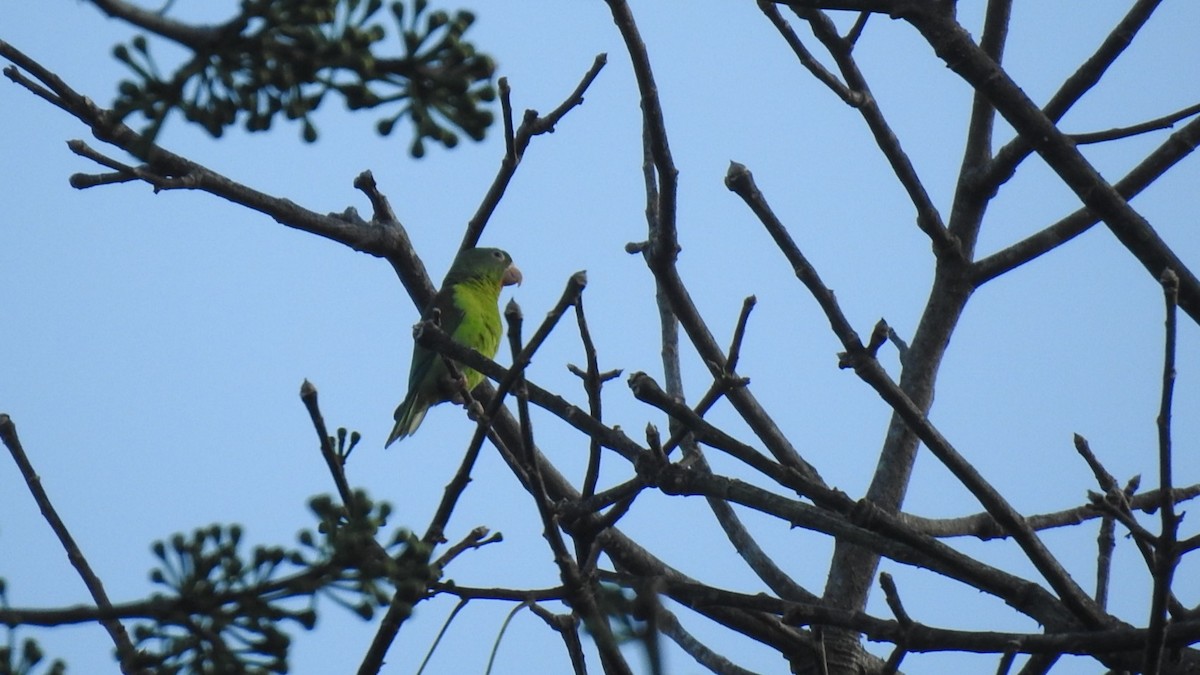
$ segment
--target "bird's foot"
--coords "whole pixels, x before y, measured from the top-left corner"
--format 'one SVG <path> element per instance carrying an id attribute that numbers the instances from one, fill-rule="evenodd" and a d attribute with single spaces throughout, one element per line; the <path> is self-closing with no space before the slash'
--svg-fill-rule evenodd
<path id="1" fill-rule="evenodd" d="M 478 422 L 486 415 L 482 404 L 477 401 L 473 400 L 466 406 L 468 416 L 470 420 Z"/>

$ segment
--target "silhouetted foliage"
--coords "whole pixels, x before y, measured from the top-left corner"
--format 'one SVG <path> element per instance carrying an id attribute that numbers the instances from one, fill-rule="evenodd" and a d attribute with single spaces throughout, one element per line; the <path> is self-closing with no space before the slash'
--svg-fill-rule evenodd
<path id="1" fill-rule="evenodd" d="M 476 17 L 469 11 L 429 10 L 426 0 L 389 5 L 402 55 L 390 58 L 377 52 L 387 48 L 389 31 L 381 20 L 382 0 L 244 0 L 239 15 L 220 25 L 200 28 L 167 23 L 160 32 L 194 53 L 169 74 L 154 59 L 151 40 L 142 34 L 114 48 L 114 56 L 129 67 L 135 77 L 120 82 L 114 108 L 121 119 L 137 111 L 150 122 L 142 132 L 152 141 L 174 109 L 215 137 L 240 121 L 250 132 L 267 131 L 278 114 L 301 123 L 304 141 L 317 141 L 318 131 L 312 115 L 330 93 L 340 95 L 349 109 L 394 109 L 376 124 L 380 134 L 389 135 L 400 120 L 409 119 L 414 135 L 409 151 L 416 157 L 424 156 L 427 140 L 451 148 L 457 145 L 461 133 L 476 141 L 482 139 L 495 116 L 484 106 L 496 98 L 492 82 L 495 63 L 464 37 Z"/>

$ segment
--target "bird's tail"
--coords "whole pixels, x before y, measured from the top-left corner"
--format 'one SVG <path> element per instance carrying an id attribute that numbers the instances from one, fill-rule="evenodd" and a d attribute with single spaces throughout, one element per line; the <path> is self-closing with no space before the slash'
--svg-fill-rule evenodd
<path id="1" fill-rule="evenodd" d="M 428 409 L 428 405 L 421 404 L 414 392 L 409 394 L 397 408 L 394 415 L 396 422 L 385 444 L 385 448 L 389 446 L 394 442 L 402 438 L 412 435 L 420 425 Z"/>

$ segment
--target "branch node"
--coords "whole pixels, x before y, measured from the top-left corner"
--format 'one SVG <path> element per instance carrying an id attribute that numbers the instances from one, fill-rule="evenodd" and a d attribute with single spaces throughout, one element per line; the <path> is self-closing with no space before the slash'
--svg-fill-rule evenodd
<path id="1" fill-rule="evenodd" d="M 871 357 L 875 358 L 879 349 L 888 339 L 891 330 L 885 319 L 881 318 L 874 327 L 869 340 L 866 350 Z"/>

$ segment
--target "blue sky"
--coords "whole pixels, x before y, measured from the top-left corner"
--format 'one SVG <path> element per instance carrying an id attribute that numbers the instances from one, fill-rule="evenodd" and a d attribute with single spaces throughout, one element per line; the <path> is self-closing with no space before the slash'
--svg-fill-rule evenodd
<path id="1" fill-rule="evenodd" d="M 95 140 L 74 120 L 6 81 L 0 87 L 0 194 L 6 210 L 0 225 L 0 410 L 12 416 L 43 483 L 114 600 L 146 595 L 151 541 L 214 522 L 242 522 L 251 542 L 290 543 L 308 521 L 305 499 L 332 489 L 297 391 L 305 377 L 317 386 L 327 421 L 365 434 L 348 467 L 351 482 L 396 505 L 395 522 L 423 530 L 473 430 L 460 411 L 444 406 L 431 411 L 418 435 L 385 452 L 381 447 L 404 389 L 416 312 L 388 265 L 204 194 L 121 185 L 76 192 L 66 178 L 98 168 L 68 151 L 66 139 Z M 656 72 L 680 180 L 680 268 L 714 333 L 727 341 L 745 295 L 758 296 L 739 369 L 786 433 L 829 483 L 857 498 L 869 480 L 890 411 L 854 374 L 836 369 L 837 343 L 820 312 L 747 209 L 721 184 L 730 159 L 744 163 L 863 335 L 880 316 L 909 338 L 927 295 L 933 259 L 910 206 L 857 114 L 805 73 L 751 1 L 704 1 L 682 10 L 667 3 L 633 2 Z M 1071 433 L 1082 433 L 1120 481 L 1140 472 L 1148 489 L 1157 483 L 1155 432 L 1162 348 L 1162 300 L 1158 285 L 1103 227 L 981 289 L 969 305 L 943 366 L 932 419 L 964 455 L 1025 514 L 1080 505 L 1094 481 L 1071 447 Z M 482 241 L 508 250 L 524 271 L 525 285 L 507 291 L 534 325 L 553 304 L 572 271 L 588 270 L 585 304 L 603 367 L 660 374 L 652 277 L 624 245 L 645 238 L 638 100 L 627 56 L 603 2 L 480 2 L 472 36 L 511 81 L 515 109 L 556 107 L 601 51 L 610 60 L 580 106 L 550 135 L 535 139 Z M 501 135 L 411 160 L 404 135 L 378 138 L 372 113 L 350 115 L 329 104 L 315 116 L 322 140 L 306 146 L 293 126 L 254 136 L 234 130 L 217 142 L 174 119 L 161 143 L 238 181 L 320 212 L 370 208 L 350 183 L 362 169 L 372 170 L 435 278 L 440 278 L 500 162 Z M 948 213 L 971 94 L 906 24 L 874 18 L 856 52 L 875 93 L 941 212 Z M 1061 123 L 1072 133 L 1128 125 L 1196 103 L 1199 4 L 1166 2 L 1122 61 Z M 558 583 L 532 504 L 493 452 L 486 449 L 448 533 L 453 540 L 478 524 L 501 530 L 506 541 L 461 557 L 447 573 L 461 584 L 540 587 Z M 54 9 L 22 2 L 9 7 L 0 34 L 100 103 L 109 103 L 124 69 L 108 51 L 133 33 L 86 4 L 64 2 Z M 1117 21 L 1127 3 L 1017 3 L 1005 65 L 1034 101 L 1044 101 Z M 0 569 L 14 607 L 56 607 L 90 601 L 13 467 L 0 468 Z M 743 592 L 763 590 L 730 549 L 702 500 L 643 496 L 622 527 L 686 573 Z M 980 254 L 991 253 L 1078 208 L 1078 199 L 1033 157 L 1000 192 L 982 232 Z M 1038 626 L 971 590 L 886 561 L 914 618 L 932 625 L 1036 632 Z M 1200 166 L 1192 157 L 1133 202 L 1184 261 L 1200 261 Z M 1185 318 L 1180 325 L 1175 425 L 1177 483 L 1199 482 L 1200 330 Z M 375 629 L 329 605 L 316 632 L 296 635 L 292 673 L 344 672 L 358 662 Z M 428 673 L 481 672 L 508 605 L 478 602 L 460 615 Z M 829 540 L 744 512 L 764 546 L 803 584 L 819 592 L 827 572 Z M 500 648 L 496 673 L 562 672 L 568 665 L 559 642 L 532 615 L 520 615 Z M 975 513 L 981 508 L 931 456 L 919 457 L 905 510 L 940 517 Z M 107 635 L 96 625 L 28 632 L 78 672 L 114 672 Z M 549 338 L 529 377 L 581 404 L 586 397 L 564 364 L 584 361 L 577 333 L 568 324 Z M 1144 626 L 1150 581 L 1129 541 L 1120 541 L 1111 607 L 1123 619 Z M 392 648 L 385 673 L 413 673 L 452 603 L 426 602 Z M 582 476 L 588 445 L 547 414 L 534 414 L 538 445 L 570 476 Z M 1162 132 L 1084 150 L 1103 175 L 1115 181 L 1166 137 Z M 1086 589 L 1093 585 L 1095 527 L 1043 537 Z M 684 609 L 684 623 L 744 668 L 784 673 L 776 656 L 748 641 L 718 636 Z M 606 420 L 634 435 L 663 416 L 636 403 L 621 378 L 606 387 Z M 1034 573 L 1013 543 L 954 541 L 954 545 L 1031 579 Z M 911 655 L 904 668 L 913 673 L 995 668 L 995 659 Z M 710 384 L 704 365 L 685 348 L 685 389 L 694 401 Z M 1188 562 L 1176 578 L 1184 605 L 1200 602 L 1196 564 Z M 216 20 L 228 3 L 176 7 L 183 15 Z M 724 404 L 711 417 L 745 439 L 753 438 Z M 1055 672 L 1095 673 L 1095 662 L 1066 659 Z M 980 3 L 960 3 L 961 20 L 977 32 Z M 682 653 L 670 653 L 670 672 L 701 672 Z M 603 481 L 615 484 L 629 472 L 611 459 Z M 869 610 L 889 616 L 878 592 Z M 714 456 L 719 472 L 738 469 Z"/>

